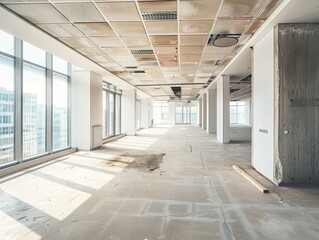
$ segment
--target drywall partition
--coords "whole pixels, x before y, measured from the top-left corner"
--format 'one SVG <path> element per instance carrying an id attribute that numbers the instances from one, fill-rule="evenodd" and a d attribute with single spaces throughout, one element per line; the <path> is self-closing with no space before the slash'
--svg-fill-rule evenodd
<path id="1" fill-rule="evenodd" d="M 175 125 L 176 121 L 176 102 L 174 102 L 170 101 L 168 104 L 168 121 L 169 125 Z"/>
<path id="2" fill-rule="evenodd" d="M 152 100 L 149 98 L 142 98 L 141 101 L 141 128 L 149 128 L 151 126 L 152 122 L 152 116 L 151 112 Z"/>
<path id="3" fill-rule="evenodd" d="M 203 126 L 202 125 L 202 99 L 198 99 L 198 119 L 199 127 Z"/>
<path id="4" fill-rule="evenodd" d="M 72 147 L 76 147 L 83 150 L 91 150 L 93 147 L 93 138 L 92 140 L 93 132 L 93 126 L 102 126 L 102 78 L 98 75 L 89 71 L 77 70 L 72 71 L 71 92 L 72 103 L 71 110 L 71 141 Z"/>
<path id="5" fill-rule="evenodd" d="M 73 71 L 71 78 L 71 99 L 72 97 L 71 105 L 72 103 L 71 110 L 71 143 L 72 147 L 81 149 L 86 150 L 90 150 L 90 90 L 89 92 L 90 86 L 90 71 L 84 71 L 81 70 L 77 71 Z"/>
<path id="6" fill-rule="evenodd" d="M 319 24 L 280 24 L 277 29 L 277 34 L 276 38 L 278 49 L 278 59 L 276 66 L 279 74 L 277 75 L 278 99 L 278 155 L 276 156 L 278 163 L 275 176 L 277 183 L 288 184 L 296 183 L 301 184 L 319 184 L 319 81 Z"/>
<path id="7" fill-rule="evenodd" d="M 252 151 L 252 164 L 255 168 L 258 171 L 272 181 L 274 181 L 274 78 L 274 62 L 275 58 L 274 51 L 274 30 L 272 29 L 269 33 L 254 46 L 253 55 L 253 70 L 252 101 L 254 102 L 253 107 L 253 125 L 252 132 L 254 141 Z"/>
<path id="8" fill-rule="evenodd" d="M 206 93 L 202 95 L 202 126 L 201 124 L 202 128 L 202 129 L 206 129 L 207 127 L 207 95 Z"/>
<path id="9" fill-rule="evenodd" d="M 136 129 L 136 120 L 135 122 L 136 116 L 136 90 L 134 89 L 124 89 L 123 91 L 122 89 L 121 106 L 121 128 L 122 132 L 128 135 L 135 135 Z"/>
<path id="10" fill-rule="evenodd" d="M 229 143 L 229 138 L 230 118 L 229 114 L 230 110 L 230 77 L 228 76 L 222 76 L 221 78 L 217 80 L 217 112 L 216 116 L 217 120 L 217 140 L 222 143 Z"/>
<path id="11" fill-rule="evenodd" d="M 217 90 L 215 89 L 210 89 L 208 90 L 207 91 L 207 102 L 206 100 L 207 107 L 206 105 L 207 111 L 207 117 L 206 124 L 207 122 L 207 127 L 206 131 L 209 133 L 216 133 L 217 131 Z"/>

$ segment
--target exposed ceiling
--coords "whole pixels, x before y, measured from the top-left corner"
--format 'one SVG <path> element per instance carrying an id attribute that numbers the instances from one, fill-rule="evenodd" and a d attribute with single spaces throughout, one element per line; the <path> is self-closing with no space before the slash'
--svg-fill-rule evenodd
<path id="1" fill-rule="evenodd" d="M 137 1 L 115 0 L 111 1 L 101 0 L 29 0 L 0 0 L 1 4 L 103 67 L 114 74 L 152 96 L 157 100 L 165 100 L 176 97 L 171 87 L 180 86 L 182 99 L 191 99 L 197 96 L 201 89 L 209 84 L 223 69 L 263 23 L 282 0 L 195 0 Z M 234 46 L 228 47 L 217 47 L 210 43 L 223 34 L 238 35 Z M 222 44 L 227 44 L 229 40 L 233 42 L 234 38 L 219 39 Z"/>

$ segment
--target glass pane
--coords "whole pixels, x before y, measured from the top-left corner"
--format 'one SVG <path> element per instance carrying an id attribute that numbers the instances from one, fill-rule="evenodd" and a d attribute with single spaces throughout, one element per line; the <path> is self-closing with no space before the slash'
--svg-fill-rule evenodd
<path id="1" fill-rule="evenodd" d="M 106 114 L 107 110 L 106 105 L 106 92 L 104 91 L 103 90 L 102 106 L 103 106 L 102 109 L 102 137 L 105 138 L 107 137 L 107 132 L 106 121 L 107 117 L 106 117 L 107 115 Z"/>
<path id="2" fill-rule="evenodd" d="M 198 124 L 198 119 L 197 121 L 198 117 L 198 112 L 197 114 L 198 105 L 196 104 L 197 105 L 192 105 L 191 108 L 191 124 Z"/>
<path id="3" fill-rule="evenodd" d="M 13 55 L 14 53 L 14 37 L 11 35 L 5 32 L 0 30 L 0 51 L 8 54 Z"/>
<path id="4" fill-rule="evenodd" d="M 38 65 L 45 66 L 46 64 L 46 58 L 45 51 L 42 50 L 26 42 L 23 42 L 23 59 L 36 64 Z"/>
<path id="5" fill-rule="evenodd" d="M 175 121 L 177 124 L 181 124 L 183 123 L 182 108 L 183 107 L 179 106 L 177 107 L 176 108 L 176 117 Z"/>
<path id="6" fill-rule="evenodd" d="M 136 102 L 136 129 L 140 129 L 141 127 L 140 118 L 141 120 L 141 101 L 137 99 Z"/>
<path id="7" fill-rule="evenodd" d="M 0 164 L 10 162 L 14 160 L 14 63 L 13 59 L 5 57 L 0 55 Z"/>
<path id="8" fill-rule="evenodd" d="M 45 70 L 25 63 L 23 66 L 23 158 L 27 158 L 27 157 L 42 153 L 46 151 L 45 131 L 46 123 L 46 97 L 45 92 L 46 88 L 45 79 Z"/>
<path id="9" fill-rule="evenodd" d="M 109 93 L 109 136 L 113 136 L 114 134 L 114 119 L 115 115 L 113 114 L 115 114 L 114 109 L 115 111 L 114 104 L 115 104 L 114 99 L 114 95 L 113 93 Z"/>
<path id="10" fill-rule="evenodd" d="M 67 61 L 63 61 L 65 60 L 59 58 L 55 56 L 53 56 L 53 70 L 67 75 L 68 73 L 68 65 Z"/>
<path id="11" fill-rule="evenodd" d="M 116 122 L 115 126 L 116 128 L 115 134 L 117 135 L 121 133 L 121 96 L 118 94 L 116 94 Z"/>
<path id="12" fill-rule="evenodd" d="M 52 124 L 53 130 L 53 144 L 52 149 L 54 151 L 68 147 L 68 90 L 68 78 L 62 75 L 58 74 L 54 74 L 53 77 L 53 126 Z"/>
<path id="13" fill-rule="evenodd" d="M 153 123 L 156 124 L 161 124 L 161 106 L 157 106 L 157 104 L 153 105 Z"/>

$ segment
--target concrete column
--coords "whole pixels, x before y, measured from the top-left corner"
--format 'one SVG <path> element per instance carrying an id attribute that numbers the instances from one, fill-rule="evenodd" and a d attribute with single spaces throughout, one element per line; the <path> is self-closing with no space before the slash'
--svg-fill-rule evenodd
<path id="1" fill-rule="evenodd" d="M 202 99 L 199 99 L 198 106 L 198 121 L 200 128 L 202 125 Z"/>
<path id="2" fill-rule="evenodd" d="M 175 116 L 176 118 L 175 110 L 176 112 L 176 103 L 174 102 L 169 102 L 169 112 L 168 121 L 169 125 L 175 125 L 176 121 Z"/>
<path id="3" fill-rule="evenodd" d="M 217 82 L 217 140 L 222 143 L 229 143 L 230 139 L 229 138 L 230 118 L 229 120 L 230 96 L 230 77 L 228 76 L 222 76 Z"/>
<path id="4" fill-rule="evenodd" d="M 136 120 L 135 122 L 136 116 L 136 90 L 134 89 L 125 89 L 122 91 L 121 106 L 121 127 L 122 133 L 129 135 L 135 135 L 136 127 Z"/>
<path id="5" fill-rule="evenodd" d="M 206 129 L 207 125 L 207 99 L 206 94 L 203 94 L 202 97 L 202 123 L 201 125 L 202 129 Z"/>
<path id="6" fill-rule="evenodd" d="M 209 133 L 216 133 L 217 129 L 217 117 L 216 119 L 217 111 L 217 90 L 215 89 L 211 89 L 207 90 L 207 127 L 206 131 Z"/>
<path id="7" fill-rule="evenodd" d="M 149 98 L 142 98 L 141 101 L 141 128 L 149 128 L 151 125 L 152 117 L 151 110 L 152 100 Z"/>
<path id="8" fill-rule="evenodd" d="M 94 143 L 95 147 L 101 145 L 102 145 L 102 84 L 103 80 L 102 77 L 90 71 L 77 70 L 72 72 L 71 91 L 72 102 L 71 111 L 72 116 L 71 121 L 71 143 L 72 147 L 76 147 L 82 150 L 90 150 L 94 147 L 93 144 L 93 126 L 101 127 L 95 133 L 94 138 L 96 142 Z"/>

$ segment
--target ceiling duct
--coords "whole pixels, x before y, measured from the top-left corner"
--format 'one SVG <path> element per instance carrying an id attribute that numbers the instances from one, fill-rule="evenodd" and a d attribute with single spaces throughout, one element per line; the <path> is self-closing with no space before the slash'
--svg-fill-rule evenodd
<path id="1" fill-rule="evenodd" d="M 217 34 L 213 35 L 210 35 L 210 37 L 207 44 L 210 45 L 216 46 L 217 47 L 229 47 L 233 46 L 237 44 L 239 40 L 238 40 L 241 35 L 242 34 Z"/>
<path id="2" fill-rule="evenodd" d="M 153 50 L 131 50 L 131 53 L 134 55 L 150 55 L 154 54 Z"/>
<path id="3" fill-rule="evenodd" d="M 177 98 L 181 98 L 181 87 L 171 87 L 171 88 L 174 93 L 174 94 Z"/>
<path id="4" fill-rule="evenodd" d="M 172 20 L 177 20 L 177 11 L 154 11 L 150 12 L 141 12 L 143 20 L 148 21 L 155 21 Z"/>

